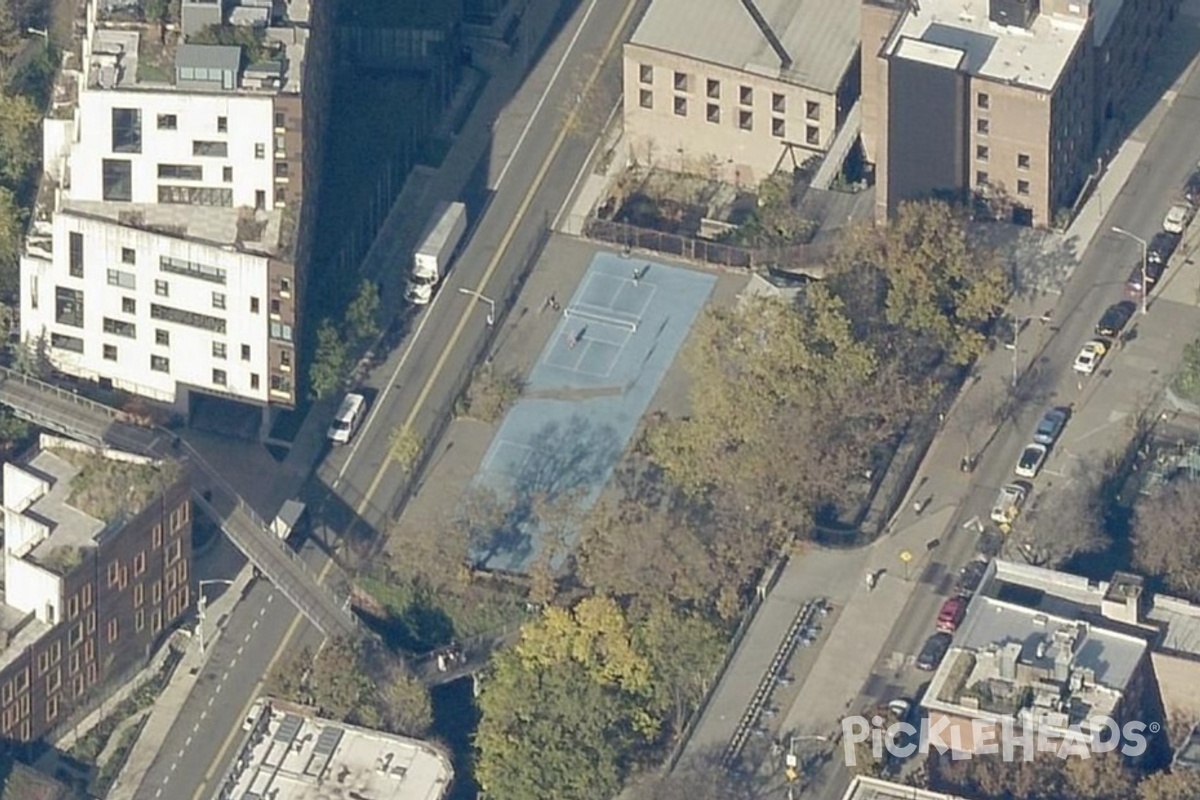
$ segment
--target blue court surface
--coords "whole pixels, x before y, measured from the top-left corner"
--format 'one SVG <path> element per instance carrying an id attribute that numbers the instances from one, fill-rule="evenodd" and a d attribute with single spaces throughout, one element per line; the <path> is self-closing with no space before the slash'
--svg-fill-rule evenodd
<path id="1" fill-rule="evenodd" d="M 593 507 L 698 315 L 707 302 L 717 279 L 711 275 L 607 253 L 596 254 L 574 296 L 560 308 L 558 325 L 527 380 L 524 395 L 505 416 L 475 479 L 505 497 L 513 509 L 506 524 L 486 541 L 476 544 L 475 561 L 487 569 L 525 572 L 539 552 L 540 535 L 532 515 L 535 504 L 565 500 L 578 503 L 583 510 Z M 558 567 L 567 555 L 559 551 L 552 566 Z M 570 532 L 568 546 L 572 545 L 576 532 Z"/>

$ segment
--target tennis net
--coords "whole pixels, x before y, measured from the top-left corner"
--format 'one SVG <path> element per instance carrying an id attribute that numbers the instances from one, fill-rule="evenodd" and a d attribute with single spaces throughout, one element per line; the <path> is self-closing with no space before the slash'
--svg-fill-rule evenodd
<path id="1" fill-rule="evenodd" d="M 581 309 L 574 306 L 568 306 L 563 309 L 563 314 L 565 318 L 604 324 L 634 332 L 638 329 L 637 322 L 631 320 L 612 317 Z"/>

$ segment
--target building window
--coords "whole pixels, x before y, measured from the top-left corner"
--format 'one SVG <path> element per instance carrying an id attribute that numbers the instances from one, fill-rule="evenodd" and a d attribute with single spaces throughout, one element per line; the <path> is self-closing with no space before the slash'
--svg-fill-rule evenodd
<path id="1" fill-rule="evenodd" d="M 985 118 L 976 120 L 976 130 L 978 135 L 988 135 L 990 132 L 990 120 Z"/>
<path id="2" fill-rule="evenodd" d="M 84 352 L 84 343 L 82 338 L 68 336 L 52 332 L 50 344 L 53 349 L 64 350 L 81 354 Z"/>
<path id="3" fill-rule="evenodd" d="M 287 350 L 281 350 L 279 353 L 280 366 L 285 368 L 290 369 L 291 365 L 291 351 Z"/>
<path id="4" fill-rule="evenodd" d="M 103 159 L 102 164 L 102 197 L 104 201 L 123 202 L 130 202 L 132 198 L 132 163 L 127 160 L 121 160 Z"/>
<path id="5" fill-rule="evenodd" d="M 119 580 L 119 562 L 113 561 L 108 565 L 107 572 L 107 584 L 109 588 L 113 588 Z"/>
<path id="6" fill-rule="evenodd" d="M 642 108 L 649 109 L 653 109 L 653 93 L 649 90 L 643 89 L 639 91 L 639 104 Z"/>
<path id="7" fill-rule="evenodd" d="M 102 328 L 105 333 L 120 336 L 126 338 L 136 338 L 136 324 L 105 317 L 102 322 Z"/>
<path id="8" fill-rule="evenodd" d="M 708 79 L 706 82 L 706 94 L 709 99 L 719 99 L 721 94 L 721 84 L 719 80 L 713 79 Z"/>
<path id="9" fill-rule="evenodd" d="M 200 140 L 193 140 L 192 147 L 193 156 L 198 157 L 213 157 L 228 158 L 228 144 L 224 142 Z"/>
<path id="10" fill-rule="evenodd" d="M 224 310 L 226 307 L 226 296 L 224 293 L 216 292 L 212 292 L 212 307 L 215 309 Z"/>
<path id="11" fill-rule="evenodd" d="M 270 375 L 270 391 L 291 396 L 292 386 L 289 377 L 278 375 Z"/>
<path id="12" fill-rule="evenodd" d="M 271 321 L 269 331 L 270 338 L 283 341 L 289 342 L 293 341 L 293 330 L 291 325 Z"/>
<path id="13" fill-rule="evenodd" d="M 990 152 L 989 147 L 984 145 L 976 145 L 976 159 L 985 162 L 989 160 Z"/>
<path id="14" fill-rule="evenodd" d="M 53 721 L 58 715 L 58 697 L 51 697 L 46 700 L 45 709 L 45 717 L 47 722 Z"/>
<path id="15" fill-rule="evenodd" d="M 753 128 L 753 116 L 752 112 L 744 110 L 740 110 L 738 116 L 738 125 L 741 130 L 751 131 Z"/>
<path id="16" fill-rule="evenodd" d="M 113 108 L 112 113 L 112 153 L 142 153 L 141 110 L 136 109 Z"/>
<path id="17" fill-rule="evenodd" d="M 167 281 L 163 280 L 155 280 L 155 294 L 158 296 L 169 297 L 169 285 Z"/>
<path id="18" fill-rule="evenodd" d="M 117 360 L 117 348 L 115 345 L 105 344 L 103 346 L 103 356 L 104 360 L 115 361 Z"/>
<path id="19" fill-rule="evenodd" d="M 811 101 L 806 101 L 806 119 L 813 121 L 819 121 L 821 116 L 821 106 L 819 102 L 809 100 Z"/>
<path id="20" fill-rule="evenodd" d="M 674 88 L 676 91 L 687 92 L 689 91 L 689 77 L 687 73 L 676 71 L 674 74 Z"/>
<path id="21" fill-rule="evenodd" d="M 212 342 L 212 354 L 214 358 L 225 360 L 227 356 L 227 347 L 225 343 L 221 342 Z"/>
<path id="22" fill-rule="evenodd" d="M 152 604 L 156 605 L 162 602 L 162 588 L 161 581 L 156 581 L 152 584 L 151 599 Z"/>
<path id="23" fill-rule="evenodd" d="M 652 65 L 642 64 L 639 67 L 639 82 L 646 85 L 653 85 L 653 79 L 654 69 Z"/>
<path id="24" fill-rule="evenodd" d="M 158 203 L 168 205 L 191 205 L 228 208 L 233 206 L 233 194 L 231 189 L 224 189 L 208 187 L 192 186 L 159 185 L 157 191 Z"/>
<path id="25" fill-rule="evenodd" d="M 277 157 L 286 157 L 286 140 L 284 135 L 279 134 L 274 137 L 274 150 Z"/>
<path id="26" fill-rule="evenodd" d="M 61 287 L 56 287 L 56 314 L 55 319 L 58 324 L 79 328 L 84 327 L 84 296 L 83 291 Z"/>
<path id="27" fill-rule="evenodd" d="M 786 129 L 785 120 L 781 118 L 772 118 L 772 136 L 779 138 L 784 138 L 786 134 Z"/>
<path id="28" fill-rule="evenodd" d="M 128 265 L 136 265 L 136 252 L 133 248 L 121 247 L 121 262 Z"/>
<path id="29" fill-rule="evenodd" d="M 287 195 L 285 186 L 280 185 L 280 186 L 275 187 L 274 194 L 274 201 L 276 205 L 281 205 L 285 204 Z"/>
<path id="30" fill-rule="evenodd" d="M 286 123 L 285 114 L 277 110 L 274 115 L 274 128 L 278 130 L 285 129 Z"/>
<path id="31" fill-rule="evenodd" d="M 813 146 L 819 146 L 820 142 L 820 132 L 818 127 L 813 125 L 806 125 L 806 144 Z"/>
<path id="32" fill-rule="evenodd" d="M 1017 180 L 1017 195 L 1028 196 L 1030 193 L 1030 182 L 1025 180 Z"/>
<path id="33" fill-rule="evenodd" d="M 163 537 L 163 533 L 161 524 L 156 524 L 152 530 L 152 547 L 156 549 L 162 545 Z"/>
<path id="34" fill-rule="evenodd" d="M 258 373 L 252 373 L 250 376 L 250 388 L 253 390 L 258 390 L 260 387 L 260 379 Z"/>
<path id="35" fill-rule="evenodd" d="M 261 160 L 265 158 L 265 143 L 256 143 L 254 149 L 254 154 L 256 159 Z"/>
<path id="36" fill-rule="evenodd" d="M 169 331 L 162 329 L 156 329 L 155 334 L 155 344 L 162 346 L 170 346 L 170 336 Z"/>
<path id="37" fill-rule="evenodd" d="M 989 182 L 989 174 L 985 171 L 977 171 L 975 175 L 975 181 L 977 186 L 984 187 L 988 186 Z"/>
<path id="38" fill-rule="evenodd" d="M 256 314 L 260 313 L 260 301 L 258 297 L 250 297 L 250 311 L 252 314 Z"/>
<path id="39" fill-rule="evenodd" d="M 749 106 L 753 104 L 753 88 L 748 86 L 743 85 L 739 87 L 739 103 L 742 105 Z"/>
<path id="40" fill-rule="evenodd" d="M 217 133 L 228 133 L 228 117 L 224 116 L 217 116 Z"/>
<path id="41" fill-rule="evenodd" d="M 134 298 L 126 297 L 122 297 L 122 313 L 131 314 L 136 314 L 136 302 Z"/>
<path id="42" fill-rule="evenodd" d="M 285 161 L 279 161 L 274 164 L 274 174 L 275 178 L 287 178 L 289 174 L 289 164 Z"/>
<path id="43" fill-rule="evenodd" d="M 706 118 L 709 123 L 720 124 L 720 108 L 718 104 L 712 103 L 708 103 L 706 110 Z"/>
<path id="44" fill-rule="evenodd" d="M 146 568 L 146 556 L 145 551 L 140 551 L 133 561 L 133 569 L 135 577 L 139 576 L 145 572 Z M 141 589 L 140 584 L 135 590 L 135 596 Z"/>
<path id="45" fill-rule="evenodd" d="M 1031 166 L 1031 157 L 1027 154 L 1018 154 L 1017 159 L 1017 165 L 1020 170 L 1029 170 Z"/>
<path id="46" fill-rule="evenodd" d="M 223 167 L 222 176 L 223 174 L 223 182 L 229 183 L 233 182 L 233 167 L 229 166 Z"/>
<path id="47" fill-rule="evenodd" d="M 110 268 L 107 271 L 107 284 L 111 286 L 115 286 L 128 289 L 136 289 L 136 276 L 132 273 Z"/>
<path id="48" fill-rule="evenodd" d="M 227 375 L 224 370 L 214 369 L 212 372 L 212 383 L 216 385 L 223 386 L 227 386 Z"/>
<path id="49" fill-rule="evenodd" d="M 687 99 L 683 97 L 675 97 L 673 108 L 675 115 L 680 116 L 687 116 Z"/>
<path id="50" fill-rule="evenodd" d="M 108 622 L 106 631 L 106 635 L 108 643 L 115 643 L 119 635 L 119 625 L 118 621 L 115 617 Z"/>
<path id="51" fill-rule="evenodd" d="M 226 284 L 226 270 L 219 268 L 162 255 L 160 259 L 160 271 L 178 274 L 220 284 Z"/>
<path id="52" fill-rule="evenodd" d="M 241 344 L 241 359 L 244 361 L 249 361 L 251 358 L 251 346 L 247 344 Z"/>
<path id="53" fill-rule="evenodd" d="M 155 355 L 151 355 L 150 360 L 150 369 L 155 372 L 168 373 L 170 372 L 170 363 L 168 358 L 166 357 Z"/>
<path id="54" fill-rule="evenodd" d="M 786 98 L 784 94 L 780 93 L 772 93 L 772 112 L 781 114 L 786 112 Z"/>
<path id="55" fill-rule="evenodd" d="M 291 287 L 291 279 L 284 277 L 279 278 L 279 291 L 282 297 L 290 297 Z"/>
<path id="56" fill-rule="evenodd" d="M 91 607 L 93 598 L 92 591 L 92 587 L 89 583 L 83 586 L 82 594 L 82 607 L 86 609 Z"/>
<path id="57" fill-rule="evenodd" d="M 159 130 L 177 130 L 177 116 L 174 114 L 159 114 L 157 117 L 157 126 Z"/>
<path id="58" fill-rule="evenodd" d="M 69 273 L 71 277 L 80 278 L 84 277 L 84 258 L 83 237 L 81 233 L 73 231 L 69 233 Z"/>
<path id="59" fill-rule="evenodd" d="M 976 103 L 977 108 L 986 110 L 990 108 L 990 95 L 981 92 L 977 94 Z"/>
<path id="60" fill-rule="evenodd" d="M 162 627 L 162 622 L 161 611 L 155 609 L 152 613 L 152 620 L 151 627 L 152 633 L 158 634 Z"/>
<path id="61" fill-rule="evenodd" d="M 158 179 L 199 181 L 203 180 L 203 168 L 198 165 L 166 164 L 157 164 L 157 175 Z"/>
<path id="62" fill-rule="evenodd" d="M 46 684 L 47 694 L 51 694 L 57 692 L 61 686 L 61 682 L 62 676 L 61 669 L 56 669 L 47 676 Z"/>
<path id="63" fill-rule="evenodd" d="M 144 628 L 145 624 L 144 617 L 144 610 L 139 608 L 135 613 L 135 632 L 141 632 Z"/>

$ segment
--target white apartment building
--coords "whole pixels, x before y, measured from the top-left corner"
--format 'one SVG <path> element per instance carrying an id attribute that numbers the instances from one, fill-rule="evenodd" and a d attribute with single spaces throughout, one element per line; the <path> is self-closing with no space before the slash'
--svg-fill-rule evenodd
<path id="1" fill-rule="evenodd" d="M 309 35 L 307 1 L 295 0 L 268 19 L 254 63 L 249 48 L 191 43 L 106 12 L 104 0 L 88 0 L 85 32 L 76 61 L 69 61 L 44 128 L 46 179 L 21 265 L 20 321 L 23 340 L 44 350 L 54 369 L 187 409 L 194 392 L 268 407 L 295 405 L 298 373 L 296 346 L 304 244 L 299 233 L 311 229 L 311 203 L 302 203 L 304 170 L 317 158 L 305 139 L 317 126 L 307 118 L 301 94 Z"/>
<path id="2" fill-rule="evenodd" d="M 822 0 L 653 0 L 623 52 L 623 121 L 632 157 L 639 162 L 685 172 L 705 173 L 742 185 L 754 185 L 780 168 L 791 169 L 828 150 L 839 126 L 858 94 L 858 2 Z"/>

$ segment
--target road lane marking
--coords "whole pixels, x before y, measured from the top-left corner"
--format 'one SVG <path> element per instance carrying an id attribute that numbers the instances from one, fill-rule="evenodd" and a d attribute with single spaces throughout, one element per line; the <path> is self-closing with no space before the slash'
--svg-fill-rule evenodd
<path id="1" fill-rule="evenodd" d="M 266 610 L 265 604 L 261 609 L 260 607 L 259 615 L 260 617 L 264 615 Z"/>
<path id="2" fill-rule="evenodd" d="M 254 620 L 252 624 L 252 629 L 256 629 L 257 628 L 259 624 L 259 620 Z"/>
<path id="3" fill-rule="evenodd" d="M 193 731 L 192 729 L 193 734 L 197 733 L 199 728 L 199 724 L 198 722 L 193 725 Z"/>
<path id="4" fill-rule="evenodd" d="M 578 110 L 576 106 L 569 112 L 522 200 L 512 221 L 496 249 L 484 273 L 474 288 L 475 294 L 485 294 L 487 285 L 505 256 L 518 228 L 526 216 L 536 194 L 540 190 L 553 163 L 573 126 Z M 467 305 L 411 409 L 401 429 L 410 428 L 422 409 L 473 314 L 473 305 Z M 634 10 L 636 2 L 629 2 L 583 87 L 584 95 L 590 92 Z M 389 454 L 385 458 L 355 511 L 360 520 L 392 462 Z"/>
<path id="5" fill-rule="evenodd" d="M 250 633 L 247 633 L 244 638 L 244 642 L 248 643 L 250 639 L 251 635 Z"/>
<path id="6" fill-rule="evenodd" d="M 502 184 L 532 125 L 556 82 L 567 60 L 571 54 L 581 34 L 597 5 L 597 0 L 592 0 L 581 21 L 571 38 L 563 54 L 551 75 L 549 82 L 539 98 L 528 118 L 517 140 L 509 157 L 497 178 L 493 189 L 493 193 L 499 193 Z"/>
<path id="7" fill-rule="evenodd" d="M 200 717 L 201 720 L 204 720 L 207 716 L 207 710 L 202 710 Z"/>
<path id="8" fill-rule="evenodd" d="M 185 748 L 190 746 L 193 740 L 192 736 L 188 736 L 186 740 L 185 741 Z M 181 749 L 181 757 L 183 752 Z"/>
<path id="9" fill-rule="evenodd" d="M 208 700 L 208 706 L 210 707 L 212 706 L 214 701 L 214 697 L 210 696 Z"/>

